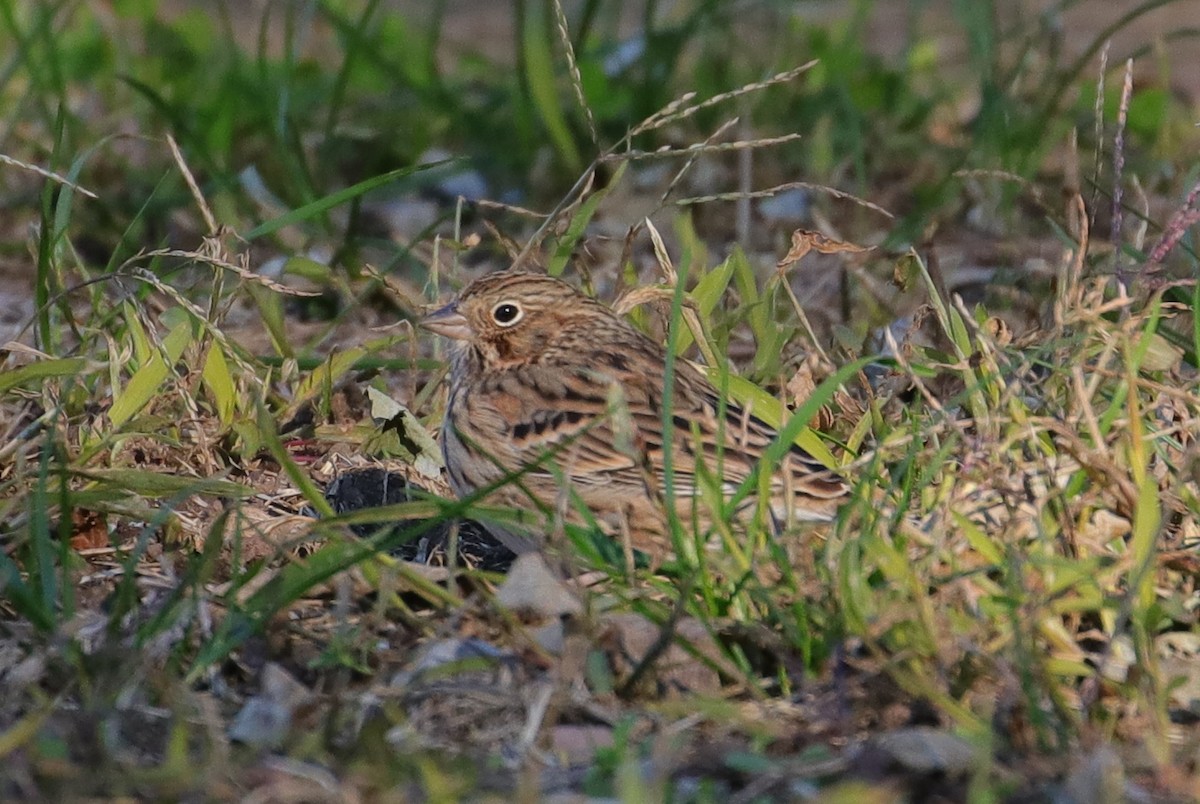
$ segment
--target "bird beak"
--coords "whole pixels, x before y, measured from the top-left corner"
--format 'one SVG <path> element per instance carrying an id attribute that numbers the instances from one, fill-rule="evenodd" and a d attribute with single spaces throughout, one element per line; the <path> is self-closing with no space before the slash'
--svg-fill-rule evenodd
<path id="1" fill-rule="evenodd" d="M 425 316 L 420 322 L 422 326 L 440 335 L 457 340 L 471 340 L 475 334 L 465 317 L 459 312 L 457 302 L 452 302 Z"/>

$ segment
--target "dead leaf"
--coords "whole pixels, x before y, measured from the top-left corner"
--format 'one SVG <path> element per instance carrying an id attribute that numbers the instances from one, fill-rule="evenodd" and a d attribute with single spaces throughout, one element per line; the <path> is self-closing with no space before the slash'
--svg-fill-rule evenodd
<path id="1" fill-rule="evenodd" d="M 861 253 L 873 250 L 874 247 L 865 247 L 828 237 L 821 233 L 800 229 L 792 231 L 791 244 L 788 252 L 777 264 L 777 268 L 781 271 L 798 262 L 812 250 L 822 254 L 853 253 Z"/>
<path id="2" fill-rule="evenodd" d="M 997 346 L 1002 348 L 1007 346 L 1012 343 L 1014 335 L 1012 329 L 1002 318 L 995 316 L 990 316 L 984 323 L 984 329 L 992 339 Z"/>
<path id="3" fill-rule="evenodd" d="M 816 389 L 815 371 L 818 365 L 819 359 L 816 354 L 812 354 L 801 364 L 786 385 L 792 407 L 799 407 L 811 396 Z M 826 406 L 821 406 L 807 424 L 811 428 L 819 430 L 827 430 L 834 424 L 834 417 L 832 411 Z"/>
<path id="4" fill-rule="evenodd" d="M 374 419 L 384 421 L 382 432 L 363 447 L 369 451 L 382 450 L 393 452 L 411 463 L 420 475 L 426 478 L 435 478 L 439 476 L 443 465 L 443 459 L 437 443 L 423 425 L 405 406 L 383 393 L 373 388 L 367 388 L 367 394 L 371 402 L 371 414 Z"/>
<path id="5" fill-rule="evenodd" d="M 72 534 L 70 542 L 72 548 L 77 551 L 109 547 L 109 532 L 106 517 L 101 513 L 77 508 L 72 511 Z"/>

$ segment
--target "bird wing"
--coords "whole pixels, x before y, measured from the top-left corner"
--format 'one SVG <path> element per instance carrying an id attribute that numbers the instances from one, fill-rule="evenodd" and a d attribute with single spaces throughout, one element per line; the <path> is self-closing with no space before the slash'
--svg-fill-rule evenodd
<path id="1" fill-rule="evenodd" d="M 615 351 L 597 350 L 592 365 L 532 363 L 513 368 L 497 390 L 515 400 L 502 460 L 509 466 L 526 466 L 531 477 L 565 477 L 588 497 L 587 491 L 646 494 L 651 483 L 661 493 L 665 466 L 664 443 L 671 443 L 674 494 L 681 498 L 699 496 L 700 463 L 712 477 L 721 478 L 725 493 L 731 493 L 747 478 L 777 436 L 776 430 L 730 399 L 722 404 L 720 394 L 701 373 L 682 361 L 676 362 L 672 412 L 666 440 L 663 436 L 662 379 L 635 368 L 662 365 L 661 361 Z M 772 467 L 774 493 L 833 500 L 845 494 L 845 484 L 805 450 L 793 445 L 785 455 L 785 472 Z"/>
<path id="2" fill-rule="evenodd" d="M 498 388 L 514 401 L 508 420 L 505 462 L 511 465 L 531 467 L 530 473 L 553 474 L 562 472 L 572 479 L 594 483 L 614 482 L 616 476 L 638 473 L 633 450 L 622 449 L 611 414 L 615 378 L 585 366 L 528 364 L 510 369 L 508 380 Z"/>

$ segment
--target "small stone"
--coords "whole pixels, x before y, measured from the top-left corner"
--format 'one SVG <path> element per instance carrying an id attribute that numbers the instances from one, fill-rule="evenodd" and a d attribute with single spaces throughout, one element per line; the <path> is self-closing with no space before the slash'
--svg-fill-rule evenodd
<path id="1" fill-rule="evenodd" d="M 544 617 L 557 617 L 580 614 L 583 610 L 582 602 L 572 595 L 550 569 L 541 555 L 537 553 L 526 553 L 517 557 L 504 582 L 497 592 L 496 599 L 509 610 L 527 612 Z"/>

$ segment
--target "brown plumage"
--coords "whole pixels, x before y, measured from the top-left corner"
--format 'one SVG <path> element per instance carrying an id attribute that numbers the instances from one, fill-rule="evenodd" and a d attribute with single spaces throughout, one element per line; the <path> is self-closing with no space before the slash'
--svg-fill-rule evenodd
<path id="1" fill-rule="evenodd" d="M 426 328 L 457 341 L 450 373 L 450 393 L 440 440 L 451 485 L 461 497 L 515 474 L 517 478 L 486 497 L 488 505 L 564 512 L 569 521 L 582 521 L 575 497 L 612 533 L 629 533 L 633 546 L 660 560 L 669 549 L 664 511 L 663 396 L 666 350 L 607 307 L 559 280 L 547 276 L 509 271 L 486 276 L 469 284 L 454 301 L 423 319 Z M 672 449 L 674 503 L 683 522 L 706 528 L 712 515 L 698 488 L 711 483 L 727 497 L 745 480 L 777 432 L 729 399 L 722 408 L 719 393 L 706 377 L 683 360 L 677 360 L 668 439 Z M 792 446 L 780 466 L 762 468 L 771 475 L 771 511 L 776 522 L 830 519 L 848 490 L 843 481 L 799 447 Z M 538 536 L 488 526 L 516 553 L 538 547 Z M 743 516 L 754 509 L 753 495 L 738 510 Z"/>

